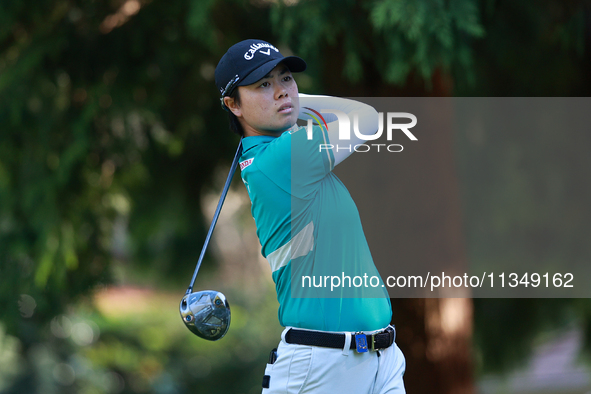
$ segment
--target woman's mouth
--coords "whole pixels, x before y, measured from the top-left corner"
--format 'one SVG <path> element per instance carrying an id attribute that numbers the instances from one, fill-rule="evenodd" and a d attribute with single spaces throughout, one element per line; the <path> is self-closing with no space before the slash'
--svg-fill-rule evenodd
<path id="1" fill-rule="evenodd" d="M 288 114 L 292 112 L 293 106 L 289 103 L 285 104 L 284 104 L 279 107 L 278 112 L 282 114 Z"/>

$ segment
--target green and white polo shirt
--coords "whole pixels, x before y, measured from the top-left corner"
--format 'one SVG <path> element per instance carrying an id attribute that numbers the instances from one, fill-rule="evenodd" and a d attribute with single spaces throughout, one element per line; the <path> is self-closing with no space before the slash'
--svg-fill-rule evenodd
<path id="1" fill-rule="evenodd" d="M 321 144 L 329 143 L 325 130 L 315 125 L 310 141 L 304 127 L 283 133 L 280 137 L 256 136 L 243 138 L 243 153 L 240 159 L 241 176 L 252 202 L 252 211 L 263 254 L 270 263 L 279 301 L 279 321 L 284 326 L 327 331 L 369 331 L 387 327 L 391 318 L 390 301 L 382 281 L 356 286 L 351 282 L 355 276 L 379 277 L 367 244 L 357 208 L 345 186 L 333 173 L 334 159 L 331 150 L 320 149 Z M 343 286 L 333 287 L 323 279 L 328 276 L 342 278 Z"/>

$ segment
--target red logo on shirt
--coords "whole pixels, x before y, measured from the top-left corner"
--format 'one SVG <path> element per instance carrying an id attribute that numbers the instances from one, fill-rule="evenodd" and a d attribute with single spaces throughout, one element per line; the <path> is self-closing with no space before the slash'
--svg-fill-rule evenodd
<path id="1" fill-rule="evenodd" d="M 252 158 L 250 159 L 249 159 L 239 163 L 239 164 L 241 171 L 245 168 L 252 164 L 253 160 L 253 158 Z"/>

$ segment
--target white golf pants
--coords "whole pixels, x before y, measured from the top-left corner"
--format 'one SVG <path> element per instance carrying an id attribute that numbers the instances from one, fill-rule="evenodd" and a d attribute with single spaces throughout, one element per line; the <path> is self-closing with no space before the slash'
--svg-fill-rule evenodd
<path id="1" fill-rule="evenodd" d="M 277 349 L 277 360 L 272 364 L 267 364 L 265 371 L 265 382 L 269 387 L 262 390 L 262 394 L 290 394 L 303 393 L 326 394 L 405 394 L 403 379 L 405 368 L 405 357 L 395 343 L 388 348 L 377 351 L 359 353 L 349 348 L 352 337 L 349 332 L 343 349 L 337 349 L 285 343 L 285 335 L 290 326 L 282 332 L 282 339 Z"/>

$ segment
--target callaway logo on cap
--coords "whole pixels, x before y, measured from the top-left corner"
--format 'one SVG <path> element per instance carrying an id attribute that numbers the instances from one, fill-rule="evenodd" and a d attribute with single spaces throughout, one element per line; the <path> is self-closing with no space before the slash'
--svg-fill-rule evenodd
<path id="1" fill-rule="evenodd" d="M 285 64 L 291 72 L 303 72 L 306 68 L 306 64 L 304 60 L 295 56 L 284 57 L 277 48 L 269 43 L 262 40 L 252 39 L 248 39 L 240 42 L 229 48 L 219 62 L 215 70 L 215 83 L 221 94 L 222 107 L 225 109 L 223 102 L 223 97 L 230 95 L 237 86 L 244 86 L 252 84 L 261 79 L 280 63 Z"/>
<path id="2" fill-rule="evenodd" d="M 262 42 L 260 43 L 252 44 L 249 49 L 244 55 L 245 60 L 250 60 L 254 58 L 254 53 L 255 55 L 256 51 L 262 48 L 270 48 L 265 51 L 261 49 L 260 53 L 265 55 L 270 56 L 270 53 L 271 49 L 278 53 L 279 51 L 277 48 L 272 45 L 267 43 Z"/>

